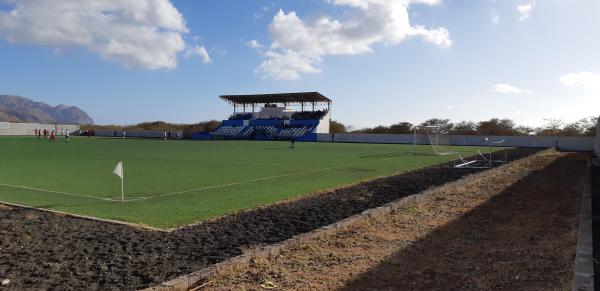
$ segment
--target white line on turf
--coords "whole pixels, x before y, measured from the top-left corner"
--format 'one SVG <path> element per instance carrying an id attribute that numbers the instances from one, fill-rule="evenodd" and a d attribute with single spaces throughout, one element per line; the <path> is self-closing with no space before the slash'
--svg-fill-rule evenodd
<path id="1" fill-rule="evenodd" d="M 16 185 L 12 185 L 1 183 L 0 182 L 0 186 L 19 189 L 32 190 L 42 192 L 65 195 L 69 196 L 80 197 L 96 199 L 106 201 L 116 201 L 110 198 L 104 198 L 88 195 L 72 193 L 56 191 L 44 189 Z"/>
<path id="2" fill-rule="evenodd" d="M 187 161 L 201 161 L 217 163 L 226 164 L 238 164 L 245 165 L 243 164 L 256 165 L 281 166 L 288 167 L 292 166 L 297 167 L 304 167 L 307 165 L 293 165 L 278 163 L 261 162 L 253 161 L 237 161 L 219 160 L 215 160 L 200 158 L 192 159 L 194 158 L 186 158 Z M 166 155 L 158 156 L 148 156 L 137 154 L 135 156 L 140 158 L 149 159 L 160 159 L 177 160 L 178 156 L 174 155 L 164 156 Z"/>
<path id="3" fill-rule="evenodd" d="M 330 170 L 340 168 L 353 166 L 371 163 L 377 161 L 384 161 L 392 159 L 397 158 L 397 157 L 384 158 L 386 159 L 373 160 L 365 162 L 356 163 L 324 168 L 287 174 L 273 176 L 230 183 L 199 188 L 181 191 L 160 194 L 151 196 L 152 197 L 146 197 L 138 200 L 147 200 L 156 198 L 176 195 L 203 191 L 212 189 L 221 188 L 243 184 L 245 184 L 263 181 L 286 177 L 295 176 L 312 173 Z"/>
<path id="4" fill-rule="evenodd" d="M 287 174 L 266 177 L 230 183 L 199 188 L 181 191 L 160 194 L 147 197 L 139 197 L 127 198 L 122 202 L 131 202 L 147 200 L 156 198 L 176 195 L 203 191 L 212 189 L 223 188 L 238 185 L 270 180 L 280 178 L 295 176 L 341 168 L 366 164 L 394 159 L 398 157 L 389 157 L 389 158 L 373 160 L 357 163 L 348 164 L 318 169 Z M 104 198 L 88 195 L 63 192 L 30 187 L 13 185 L 0 183 L 0 186 L 44 192 L 64 195 L 89 198 L 112 202 L 121 202 L 121 198 Z"/>

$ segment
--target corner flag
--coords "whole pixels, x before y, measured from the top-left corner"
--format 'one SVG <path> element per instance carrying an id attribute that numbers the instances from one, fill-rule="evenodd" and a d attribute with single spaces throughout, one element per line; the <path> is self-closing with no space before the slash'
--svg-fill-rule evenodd
<path id="1" fill-rule="evenodd" d="M 113 171 L 113 175 L 114 174 L 120 177 L 121 178 L 123 178 L 123 170 L 122 163 L 120 160 Z"/>
<path id="2" fill-rule="evenodd" d="M 121 178 L 121 189 L 122 203 L 124 200 L 124 174 L 122 161 L 119 161 L 115 168 L 114 167 L 113 173 Z"/>

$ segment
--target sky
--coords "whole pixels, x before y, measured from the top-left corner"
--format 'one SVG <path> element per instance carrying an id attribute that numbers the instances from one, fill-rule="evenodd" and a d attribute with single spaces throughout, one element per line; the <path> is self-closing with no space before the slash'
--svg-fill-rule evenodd
<path id="1" fill-rule="evenodd" d="M 0 0 L 0 94 L 18 95 L 55 105 L 76 105 L 89 113 L 97 124 L 127 124 L 159 120 L 180 123 L 190 123 L 213 119 L 225 119 L 234 109 L 219 99 L 218 95 L 308 91 L 318 91 L 333 99 L 332 118 L 357 128 L 406 121 L 418 123 L 432 117 L 478 121 L 493 118 L 510 118 L 523 125 L 539 126 L 553 118 L 569 122 L 600 114 L 600 0 L 285 0 L 279 1 L 257 0 L 86 0 Z"/>

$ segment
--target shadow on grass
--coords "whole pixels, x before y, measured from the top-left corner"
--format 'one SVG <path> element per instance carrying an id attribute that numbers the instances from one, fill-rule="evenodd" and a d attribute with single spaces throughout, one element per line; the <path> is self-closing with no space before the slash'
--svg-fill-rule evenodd
<path id="1" fill-rule="evenodd" d="M 530 173 L 500 193 L 456 220 L 435 229 L 424 237 L 390 256 L 371 269 L 348 282 L 343 290 L 516 290 L 569 289 L 576 246 L 576 237 L 579 196 L 582 190 L 579 183 L 585 174 L 586 155 L 569 154 L 556 160 L 544 168 Z"/>

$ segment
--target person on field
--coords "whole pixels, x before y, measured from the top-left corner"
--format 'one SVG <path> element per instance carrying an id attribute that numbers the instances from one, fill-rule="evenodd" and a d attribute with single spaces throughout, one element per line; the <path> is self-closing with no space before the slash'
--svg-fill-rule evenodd
<path id="1" fill-rule="evenodd" d="M 66 129 L 65 134 L 65 141 L 68 142 L 70 141 L 69 137 L 70 133 L 69 129 Z"/>
<path id="2" fill-rule="evenodd" d="M 37 131 L 37 136 L 39 140 L 41 137 L 41 131 L 39 128 Z"/>
<path id="3" fill-rule="evenodd" d="M 55 141 L 55 132 L 56 131 L 52 130 L 50 136 L 50 141 L 53 142 Z"/>
<path id="4" fill-rule="evenodd" d="M 122 138 L 125 139 L 126 137 L 126 133 L 127 135 L 126 131 L 123 131 L 122 134 Z"/>
<path id="5" fill-rule="evenodd" d="M 296 138 L 292 137 L 290 139 L 290 147 L 291 149 L 295 149 L 295 139 Z"/>
<path id="6" fill-rule="evenodd" d="M 163 130 L 163 136 L 165 141 L 167 141 L 167 131 L 165 130 Z"/>

